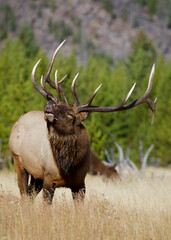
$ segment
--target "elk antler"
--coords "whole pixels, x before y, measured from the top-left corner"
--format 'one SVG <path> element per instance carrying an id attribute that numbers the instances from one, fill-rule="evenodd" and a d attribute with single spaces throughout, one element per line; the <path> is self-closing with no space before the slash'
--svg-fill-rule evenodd
<path id="1" fill-rule="evenodd" d="M 157 98 L 153 101 L 149 98 L 152 88 L 155 69 L 155 64 L 153 64 L 153 65 L 149 79 L 148 86 L 146 92 L 139 98 L 132 102 L 128 104 L 126 104 L 134 89 L 136 84 L 134 84 L 123 101 L 119 104 L 115 106 L 110 107 L 92 106 L 90 105 L 101 86 L 101 85 L 96 89 L 91 97 L 88 101 L 88 102 L 84 104 L 80 104 L 80 103 L 75 90 L 75 83 L 78 76 L 78 72 L 76 75 L 73 80 L 71 87 L 71 90 L 74 101 L 74 104 L 77 108 L 77 112 L 85 112 L 87 113 L 85 117 L 89 115 L 90 112 L 110 112 L 126 110 L 137 106 L 141 104 L 146 102 L 149 106 L 153 113 L 152 121 L 152 125 L 153 123 L 155 115 L 155 110 L 156 106 Z M 55 58 L 59 50 L 62 46 L 64 44 L 65 40 L 58 46 L 58 47 L 54 53 L 51 60 L 48 70 L 44 78 L 42 76 L 41 79 L 41 84 L 42 88 L 41 90 L 35 81 L 35 73 L 38 63 L 39 65 L 40 60 L 36 63 L 33 69 L 32 74 L 32 81 L 36 90 L 40 93 L 49 101 L 53 101 L 57 103 L 61 101 L 61 94 L 59 93 L 62 93 L 65 101 L 67 104 L 67 100 L 65 92 L 63 88 L 62 87 L 62 83 L 66 76 L 59 82 L 57 80 L 57 71 L 55 74 L 55 83 L 50 79 L 50 75 Z M 53 96 L 53 94 L 45 87 L 46 81 L 52 88 L 56 89 L 57 93 L 57 98 Z"/>
<path id="2" fill-rule="evenodd" d="M 61 91 L 64 97 L 65 102 L 67 103 L 67 99 L 65 93 L 65 92 L 62 87 L 62 83 L 64 79 L 65 79 L 67 75 L 63 77 L 63 78 L 59 83 L 57 80 L 57 72 L 56 70 L 55 77 L 55 83 L 50 79 L 50 75 L 55 58 L 58 52 L 62 46 L 65 42 L 65 39 L 57 48 L 54 53 L 51 60 L 48 70 L 44 77 L 42 75 L 41 80 L 41 85 L 42 89 L 36 84 L 35 77 L 35 72 L 37 67 L 41 60 L 41 59 L 36 63 L 32 71 L 32 81 L 34 86 L 38 92 L 42 94 L 45 98 L 46 100 L 51 101 L 57 102 L 61 101 L 60 91 Z M 51 87 L 55 89 L 56 89 L 57 93 L 57 99 L 45 86 L 46 82 L 48 82 Z"/>
<path id="3" fill-rule="evenodd" d="M 155 70 L 155 64 L 153 64 L 153 65 L 149 79 L 148 86 L 146 92 L 139 98 L 132 102 L 128 104 L 125 104 L 129 98 L 133 91 L 135 87 L 135 83 L 125 98 L 122 102 L 122 103 L 115 106 L 109 107 L 94 106 L 90 106 L 91 103 L 94 97 L 99 89 L 101 85 L 97 88 L 90 99 L 86 104 L 82 104 L 78 105 L 77 110 L 79 112 L 111 112 L 118 111 L 127 110 L 131 108 L 135 107 L 141 104 L 146 102 L 149 106 L 153 113 L 152 121 L 152 125 L 153 123 L 155 115 L 155 110 L 157 99 L 157 97 L 154 101 L 154 103 L 149 97 L 149 96 L 151 92 L 153 83 L 153 79 Z"/>
<path id="4" fill-rule="evenodd" d="M 77 73 L 72 82 L 71 88 L 72 94 L 74 100 L 74 104 L 78 107 L 78 109 L 82 108 L 83 107 L 89 107 L 94 98 L 96 94 L 100 88 L 102 84 L 100 84 L 100 86 L 96 89 L 91 97 L 88 102 L 84 104 L 80 104 L 80 103 L 77 96 L 75 89 L 75 83 L 79 73 Z M 79 110 L 78 110 L 78 112 L 82 112 Z M 84 112 L 88 112 L 90 111 L 86 111 Z"/>
<path id="5" fill-rule="evenodd" d="M 52 57 L 51 62 L 50 62 L 48 70 L 44 77 L 43 82 L 44 86 L 47 81 L 51 87 L 55 89 L 56 87 L 54 82 L 50 79 L 50 75 L 53 65 L 55 59 L 57 54 L 59 51 L 61 47 L 62 47 L 66 40 L 64 40 L 57 48 L 54 53 Z"/>
<path id="6" fill-rule="evenodd" d="M 39 93 L 43 95 L 45 99 L 50 100 L 48 97 L 48 95 L 43 89 L 39 88 L 39 87 L 36 82 L 35 79 L 35 72 L 38 65 L 41 60 L 41 58 L 35 65 L 33 68 L 32 73 L 32 81 L 35 88 Z"/>

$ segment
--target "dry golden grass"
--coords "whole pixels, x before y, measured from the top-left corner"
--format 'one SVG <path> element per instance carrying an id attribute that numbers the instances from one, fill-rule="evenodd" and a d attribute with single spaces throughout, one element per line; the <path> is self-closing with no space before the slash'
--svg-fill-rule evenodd
<path id="1" fill-rule="evenodd" d="M 147 178 L 141 179 L 135 178 L 113 183 L 112 181 L 105 182 L 102 178 L 98 177 L 87 176 L 86 180 L 87 190 L 86 198 L 84 204 L 80 204 L 74 205 L 72 200 L 70 191 L 67 189 L 56 189 L 54 200 L 52 206 L 48 206 L 42 202 L 42 196 L 41 192 L 36 200 L 33 204 L 26 198 L 21 201 L 17 185 L 15 174 L 3 171 L 0 172 L 0 239 L 4 240 L 8 239 L 13 240 L 38 239 L 47 240 L 47 239 L 78 240 L 87 239 L 91 240 L 99 239 L 106 240 L 110 239 L 146 240 L 159 239 L 164 240 L 166 239 L 171 240 L 171 170 L 158 169 L 158 173 L 153 169 L 149 169 Z M 166 176 L 161 180 L 163 172 Z M 153 171 L 153 180 L 150 176 Z"/>

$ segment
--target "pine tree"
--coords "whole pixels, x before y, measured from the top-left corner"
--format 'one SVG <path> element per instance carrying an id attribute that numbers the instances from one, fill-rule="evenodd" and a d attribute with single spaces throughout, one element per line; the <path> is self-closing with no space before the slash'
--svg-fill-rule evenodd
<path id="1" fill-rule="evenodd" d="M 171 62 L 168 62 L 167 65 L 164 65 L 162 58 L 159 63 L 158 73 L 157 75 L 158 81 L 157 85 L 156 94 L 158 98 L 157 112 L 156 115 L 157 121 L 155 122 L 156 126 L 155 125 L 156 130 L 155 134 L 156 138 L 155 140 L 156 144 L 156 153 L 157 157 L 160 157 L 161 161 L 162 164 L 165 165 L 171 162 L 170 146 L 171 142 L 171 130 L 170 132 L 171 126 L 170 122 L 171 114 L 171 106 L 170 108 L 171 98 L 170 94 L 171 90 L 171 85 L 169 84 L 171 80 Z"/>

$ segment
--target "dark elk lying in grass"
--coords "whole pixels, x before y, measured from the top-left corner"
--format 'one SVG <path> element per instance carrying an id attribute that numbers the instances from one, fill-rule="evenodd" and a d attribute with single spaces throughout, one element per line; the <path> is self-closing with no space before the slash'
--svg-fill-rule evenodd
<path id="1" fill-rule="evenodd" d="M 92 175 L 100 175 L 104 176 L 108 178 L 115 179 L 113 178 L 118 179 L 119 177 L 118 173 L 116 169 L 116 164 L 114 163 L 109 163 L 102 161 L 91 151 L 91 165 L 90 163 L 89 173 Z"/>
<path id="2" fill-rule="evenodd" d="M 57 70 L 55 74 L 55 83 L 49 78 L 56 55 L 64 42 L 56 49 L 48 69 L 46 75 L 41 77 L 41 89 L 37 84 L 35 80 L 35 72 L 40 60 L 35 65 L 32 72 L 32 81 L 35 88 L 48 102 L 44 108 L 44 112 L 38 111 L 31 111 L 22 116 L 14 125 L 12 129 L 9 141 L 9 145 L 13 156 L 15 170 L 17 174 L 19 187 L 21 195 L 25 194 L 35 196 L 43 187 L 43 195 L 44 199 L 51 203 L 54 195 L 55 188 L 62 187 L 67 187 L 71 189 L 74 199 L 77 195 L 84 197 L 85 193 L 85 177 L 89 169 L 90 163 L 90 146 L 87 132 L 82 123 L 88 116 L 92 112 L 111 112 L 125 110 L 132 108 L 146 102 L 149 104 L 154 116 L 155 111 L 156 99 L 153 103 L 149 96 L 152 86 L 154 71 L 154 66 L 153 66 L 149 81 L 148 87 L 144 95 L 138 99 L 126 105 L 126 103 L 136 85 L 133 86 L 121 104 L 111 107 L 92 106 L 91 103 L 100 87 L 97 88 L 87 103 L 83 104 L 80 103 L 75 91 L 75 83 L 78 73 L 74 79 L 71 88 L 74 104 L 72 105 L 68 103 L 62 84 L 65 77 L 60 81 L 57 80 Z M 57 98 L 45 87 L 47 82 L 57 93 Z M 32 177 L 28 184 L 29 175 Z M 62 102 L 62 94 L 65 102 Z"/>

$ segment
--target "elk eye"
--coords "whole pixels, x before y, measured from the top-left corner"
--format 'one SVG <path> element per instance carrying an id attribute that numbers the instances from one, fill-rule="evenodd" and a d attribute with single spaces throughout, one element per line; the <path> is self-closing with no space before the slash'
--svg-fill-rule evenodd
<path id="1" fill-rule="evenodd" d="M 68 113 L 68 118 L 73 119 L 74 117 L 74 115 L 70 113 Z"/>

